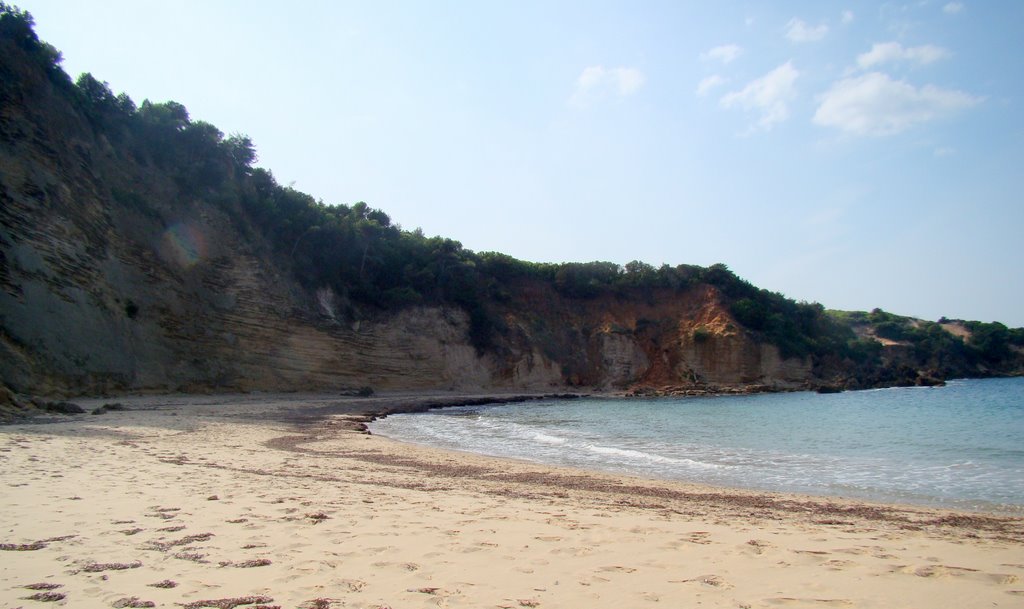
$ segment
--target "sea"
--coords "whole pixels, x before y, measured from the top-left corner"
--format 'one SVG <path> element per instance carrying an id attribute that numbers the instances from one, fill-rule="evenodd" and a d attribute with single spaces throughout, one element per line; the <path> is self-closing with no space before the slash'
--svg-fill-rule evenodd
<path id="1" fill-rule="evenodd" d="M 826 394 L 807 392 L 705 397 L 548 400 L 437 409 L 424 413 L 392 415 L 370 424 L 370 432 L 401 441 L 534 462 L 725 487 L 807 494 L 1024 516 L 1024 378 L 953 380 L 943 387 L 882 389 Z"/>

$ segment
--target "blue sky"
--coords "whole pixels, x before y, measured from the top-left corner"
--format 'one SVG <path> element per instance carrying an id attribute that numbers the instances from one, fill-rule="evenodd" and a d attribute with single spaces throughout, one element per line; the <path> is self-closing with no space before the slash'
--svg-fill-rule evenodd
<path id="1" fill-rule="evenodd" d="M 254 138 L 261 161 L 278 179 L 329 203 L 364 202 L 384 210 L 401 226 L 456 239 L 475 251 L 499 251 L 531 261 L 591 261 L 710 264 L 721 261 L 758 286 L 837 309 L 879 308 L 933 320 L 943 315 L 1024 326 L 1024 35 L 1024 3 L 1010 1 L 814 2 L 291 2 L 85 2 L 30 0 L 19 4 L 35 16 L 39 35 L 65 53 L 65 69 L 74 76 L 85 70 L 136 100 L 182 102 L 194 118 Z"/>

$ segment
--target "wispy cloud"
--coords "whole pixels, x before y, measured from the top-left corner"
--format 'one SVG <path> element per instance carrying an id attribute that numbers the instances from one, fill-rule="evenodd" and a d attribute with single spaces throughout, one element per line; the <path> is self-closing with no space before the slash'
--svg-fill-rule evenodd
<path id="1" fill-rule="evenodd" d="M 964 6 L 961 2 L 950 2 L 943 6 L 943 11 L 948 14 L 957 14 L 963 10 Z"/>
<path id="2" fill-rule="evenodd" d="M 701 80 L 697 87 L 696 92 L 698 96 L 704 96 L 713 89 L 725 84 L 728 81 L 720 75 L 715 74 L 707 77 Z"/>
<path id="3" fill-rule="evenodd" d="M 823 23 L 816 26 L 811 26 L 802 20 L 797 18 L 792 18 L 787 25 L 786 37 L 791 41 L 799 43 L 820 41 L 826 36 L 829 30 L 828 26 Z"/>
<path id="4" fill-rule="evenodd" d="M 700 59 L 704 61 L 719 61 L 725 65 L 733 61 L 742 54 L 742 48 L 734 44 L 727 44 L 718 46 L 700 54 Z"/>
<path id="5" fill-rule="evenodd" d="M 848 133 L 861 136 L 882 136 L 896 134 L 918 124 L 926 123 L 980 103 L 982 99 L 961 91 L 928 85 L 919 88 L 903 81 L 898 81 L 881 72 L 870 72 L 861 76 L 840 80 L 820 97 L 820 103 L 813 118 L 814 123 L 822 126 L 836 128 Z"/>
<path id="6" fill-rule="evenodd" d="M 575 89 L 569 101 L 570 105 L 584 106 L 597 99 L 609 96 L 623 97 L 631 95 L 637 91 L 645 82 L 645 75 L 639 69 L 626 67 L 606 68 L 602 66 L 590 66 L 585 68 L 577 79 Z"/>
<path id="7" fill-rule="evenodd" d="M 739 107 L 760 114 L 756 125 L 765 130 L 771 129 L 773 125 L 787 119 L 789 115 L 788 103 L 795 95 L 795 82 L 800 74 L 789 61 L 748 84 L 741 90 L 728 93 L 720 99 L 720 105 L 725 108 Z"/>
<path id="8" fill-rule="evenodd" d="M 855 18 L 853 11 L 849 10 L 844 10 L 841 15 L 841 23 L 845 25 L 853 22 Z"/>
<path id="9" fill-rule="evenodd" d="M 858 56 L 857 61 L 859 68 L 866 69 L 879 64 L 904 61 L 925 65 L 948 57 L 952 54 L 944 48 L 929 44 L 915 47 L 903 47 L 899 42 L 888 42 L 884 43 L 875 43 L 869 51 Z"/>

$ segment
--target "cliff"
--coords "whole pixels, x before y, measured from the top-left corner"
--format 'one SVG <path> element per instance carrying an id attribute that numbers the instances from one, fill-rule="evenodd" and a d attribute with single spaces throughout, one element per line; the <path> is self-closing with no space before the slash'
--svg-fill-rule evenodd
<path id="1" fill-rule="evenodd" d="M 0 380 L 14 394 L 69 395 L 125 392 L 384 389 L 539 390 L 574 388 L 665 393 L 716 390 L 780 390 L 839 383 L 844 386 L 914 382 L 922 374 L 1021 372 L 1020 345 L 983 366 L 969 358 L 935 363 L 915 355 L 854 348 L 882 341 L 834 320 L 819 306 L 799 305 L 752 287 L 722 268 L 619 268 L 606 265 L 537 265 L 472 254 L 454 242 L 400 231 L 380 212 L 364 205 L 329 207 L 275 183 L 269 172 L 251 168 L 254 155 L 247 138 L 227 138 L 174 103 L 135 105 L 88 76 L 73 84 L 58 66 L 59 56 L 28 29 L 12 30 L 9 13 L 0 35 Z M 972 333 L 945 332 L 964 344 Z"/>

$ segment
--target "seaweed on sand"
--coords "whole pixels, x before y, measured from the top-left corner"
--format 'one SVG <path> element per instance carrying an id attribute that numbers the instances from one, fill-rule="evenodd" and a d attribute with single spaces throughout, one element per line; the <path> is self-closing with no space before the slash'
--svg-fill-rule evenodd
<path id="1" fill-rule="evenodd" d="M 200 600 L 185 604 L 183 609 L 233 609 L 241 605 L 248 605 L 263 604 L 273 602 L 273 598 L 265 596 L 248 596 L 246 597 L 241 597 L 210 600 Z"/>
<path id="2" fill-rule="evenodd" d="M 143 601 L 136 597 L 126 597 L 116 601 L 111 605 L 116 609 L 126 609 L 124 608 L 132 609 L 151 608 L 156 606 L 153 601 Z"/>
<path id="3" fill-rule="evenodd" d="M 322 512 L 316 512 L 318 513 L 308 514 L 305 516 L 312 521 L 314 525 L 319 524 L 324 521 L 331 518 L 326 513 Z"/>
<path id="4" fill-rule="evenodd" d="M 66 599 L 66 594 L 55 592 L 40 592 L 24 598 L 24 600 L 32 600 L 42 602 L 56 602 Z"/>
<path id="5" fill-rule="evenodd" d="M 155 549 L 161 551 L 166 551 L 174 547 L 190 545 L 194 543 L 207 541 L 215 535 L 212 533 L 201 533 L 187 536 L 176 540 L 164 541 L 153 541 L 148 544 L 148 549 Z"/>
<path id="6" fill-rule="evenodd" d="M 262 558 L 258 559 L 254 559 L 240 562 L 227 561 L 223 561 L 218 564 L 222 567 L 230 566 L 238 568 L 249 568 L 265 566 L 272 564 L 271 559 Z"/>
<path id="7" fill-rule="evenodd" d="M 36 583 L 23 586 L 23 588 L 31 590 L 53 590 L 57 588 L 63 587 L 63 585 L 54 583 L 42 582 L 44 583 Z"/>
<path id="8" fill-rule="evenodd" d="M 112 570 L 122 570 L 133 569 L 141 567 L 143 562 L 139 561 L 135 561 L 130 563 L 90 563 L 81 569 L 83 572 L 94 573 Z"/>
<path id="9" fill-rule="evenodd" d="M 149 587 L 153 587 L 157 588 L 168 589 L 174 588 L 178 586 L 178 583 L 172 580 L 166 579 L 152 584 L 148 584 Z"/>
<path id="10" fill-rule="evenodd" d="M 42 549 L 46 547 L 46 544 L 40 541 L 36 541 L 28 544 L 20 544 L 0 543 L 0 550 L 5 551 L 32 551 Z"/>

